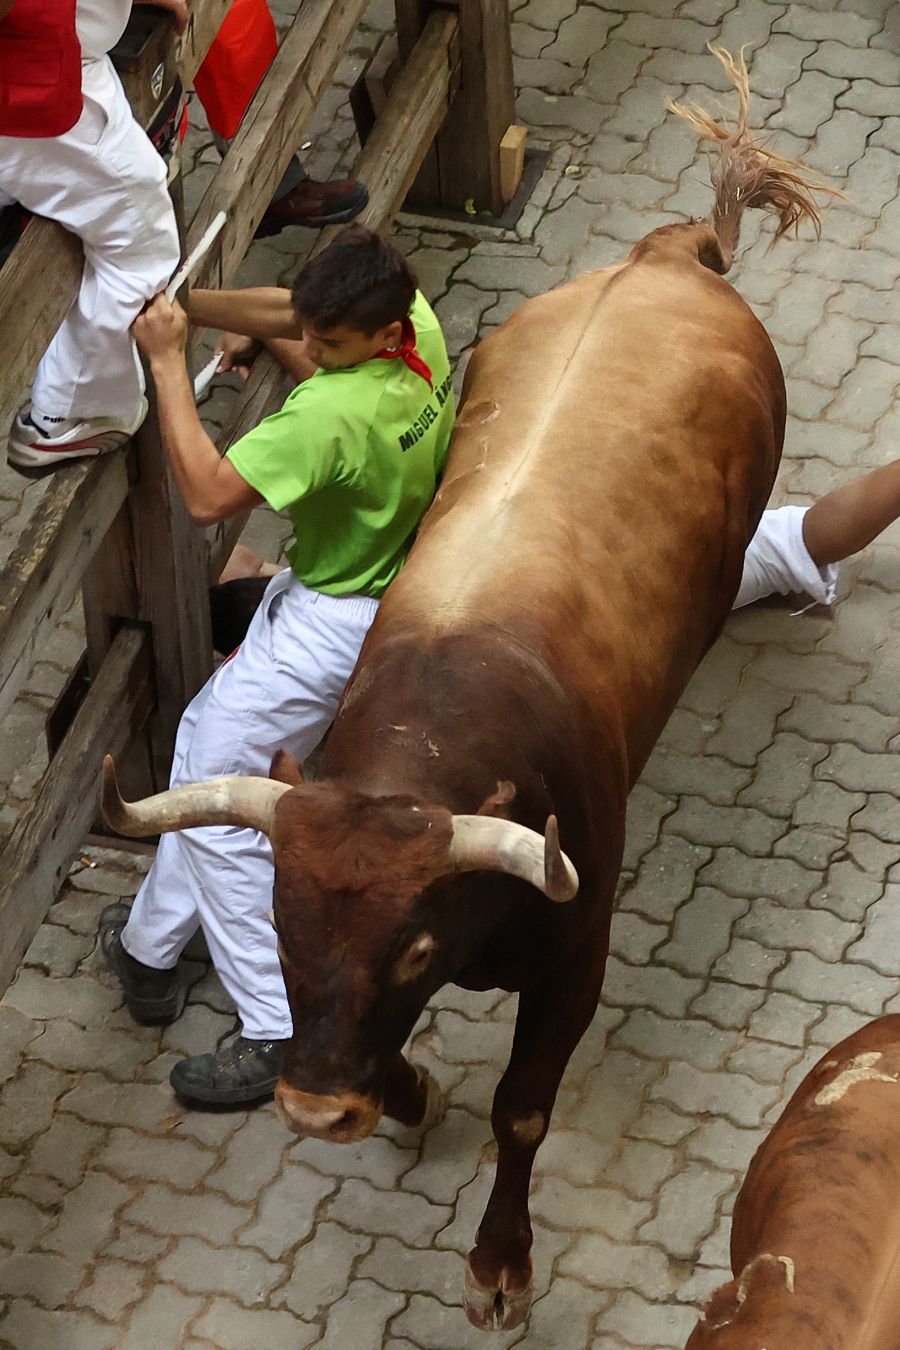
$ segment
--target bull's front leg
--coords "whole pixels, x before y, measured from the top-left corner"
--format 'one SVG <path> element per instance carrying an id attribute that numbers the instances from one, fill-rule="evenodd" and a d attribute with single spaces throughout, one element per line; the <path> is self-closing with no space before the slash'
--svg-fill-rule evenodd
<path id="1" fill-rule="evenodd" d="M 561 1078 L 575 1047 L 594 1016 L 602 982 L 607 940 L 598 938 L 602 950 L 586 953 L 584 959 L 521 995 L 510 1062 L 495 1092 L 491 1120 L 499 1151 L 494 1186 L 467 1263 L 464 1307 L 471 1323 L 483 1330 L 512 1329 L 524 1320 L 531 1305 L 533 1274 L 531 1255 L 532 1233 L 528 1202 L 530 1181 L 536 1152 L 546 1135 Z"/>

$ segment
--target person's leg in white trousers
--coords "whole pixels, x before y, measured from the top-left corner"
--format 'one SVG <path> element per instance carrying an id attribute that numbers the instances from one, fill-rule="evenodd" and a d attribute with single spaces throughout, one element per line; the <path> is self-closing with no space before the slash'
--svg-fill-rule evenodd
<path id="1" fill-rule="evenodd" d="M 83 64 L 84 111 L 72 130 L 56 138 L 0 138 L 0 206 L 16 200 L 33 213 L 53 218 L 82 239 L 85 252 L 84 274 L 77 298 L 40 364 L 32 387 L 32 407 L 40 417 L 82 420 L 97 417 L 133 418 L 141 402 L 145 384 L 128 329 L 145 302 L 161 290 L 174 272 L 180 256 L 176 222 L 166 186 L 166 166 L 133 116 L 109 57 Z"/>
<path id="2" fill-rule="evenodd" d="M 378 603 L 363 597 L 328 597 L 309 591 L 283 572 L 274 577 L 237 653 L 213 676 L 185 713 L 178 731 L 171 786 L 237 773 L 267 775 L 275 751 L 283 747 L 301 761 L 312 751 L 330 725 Z M 156 969 L 171 969 L 198 925 L 202 926 L 215 969 L 238 1008 L 246 1038 L 261 1041 L 289 1039 L 292 1025 L 276 948 L 278 940 L 269 920 L 275 869 L 267 837 L 247 828 L 201 827 L 162 836 L 155 862 L 135 901 L 121 940 L 130 957 Z"/>

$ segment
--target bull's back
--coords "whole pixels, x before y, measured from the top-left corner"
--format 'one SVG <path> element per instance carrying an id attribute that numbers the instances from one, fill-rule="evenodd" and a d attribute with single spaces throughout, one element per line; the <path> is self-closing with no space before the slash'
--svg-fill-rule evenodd
<path id="1" fill-rule="evenodd" d="M 744 1350 L 749 1345 L 791 1346 L 793 1350 L 896 1350 L 900 1343 L 900 1166 L 900 1015 L 889 1015 L 871 1023 L 824 1055 L 795 1093 L 779 1121 L 754 1158 L 735 1206 L 732 1240 L 732 1266 L 737 1279 L 718 1293 L 689 1344 L 691 1350 Z"/>
<path id="2" fill-rule="evenodd" d="M 647 709 L 665 715 L 729 607 L 739 579 L 742 553 L 769 492 L 783 433 L 783 385 L 777 360 L 762 327 L 732 288 L 683 251 L 637 251 L 625 265 L 587 276 L 522 306 L 473 356 L 444 482 L 404 570 L 386 597 L 378 627 L 411 625 L 424 636 L 487 626 L 510 634 L 543 657 L 588 708 L 616 705 L 636 765 L 658 732 Z"/>

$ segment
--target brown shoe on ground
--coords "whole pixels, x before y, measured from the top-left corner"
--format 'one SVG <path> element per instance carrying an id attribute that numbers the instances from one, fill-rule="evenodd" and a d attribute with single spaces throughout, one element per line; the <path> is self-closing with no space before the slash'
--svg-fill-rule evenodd
<path id="1" fill-rule="evenodd" d="M 297 225 L 314 228 L 337 223 L 345 223 L 355 218 L 368 202 L 368 191 L 362 184 L 352 179 L 321 183 L 306 177 L 278 201 L 270 204 L 256 231 L 255 237 L 262 238 L 277 234 L 287 226 Z"/>

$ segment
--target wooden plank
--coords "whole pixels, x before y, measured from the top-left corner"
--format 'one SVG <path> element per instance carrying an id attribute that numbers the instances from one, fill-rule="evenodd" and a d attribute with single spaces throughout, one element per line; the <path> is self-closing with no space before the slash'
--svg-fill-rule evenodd
<path id="1" fill-rule="evenodd" d="M 29 675 L 33 660 L 75 595 L 81 576 L 129 492 L 126 458 L 119 454 L 64 468 L 53 476 L 3 569 L 0 585 L 0 716 L 5 715 Z"/>
<path id="2" fill-rule="evenodd" d="M 0 271 L 0 332 L 16 334 L 16 344 L 7 343 L 0 369 L 0 413 L 4 418 L 16 409 L 40 359 L 75 296 L 81 277 L 83 257 L 80 241 L 52 222 L 37 218 L 31 222 L 7 264 Z M 188 31 L 182 41 L 180 69 L 185 84 L 189 85 L 233 0 L 196 0 Z M 158 21 L 164 32 L 170 32 L 170 22 L 162 10 Z M 127 76 L 125 83 L 143 80 L 142 73 Z"/>
<path id="3" fill-rule="evenodd" d="M 51 339 L 75 296 L 80 281 L 83 259 L 80 241 L 52 222 L 36 218 L 28 226 L 8 262 L 0 270 L 0 331 L 7 335 L 15 334 L 15 342 L 5 341 L 3 360 L 0 364 L 0 417 L 6 418 L 18 409 L 23 393 Z"/>
<path id="4" fill-rule="evenodd" d="M 181 77 L 186 87 L 190 85 L 234 0 L 194 0 L 187 30 L 181 40 L 181 52 L 179 66 Z"/>
<path id="5" fill-rule="evenodd" d="M 402 63 L 409 58 L 422 32 L 432 7 L 431 0 L 395 0 L 395 16 L 399 57 Z M 428 150 L 409 194 L 409 208 L 413 209 L 434 207 L 440 200 L 440 184 L 438 166 L 437 148 L 433 144 Z"/>
<path id="6" fill-rule="evenodd" d="M 446 10 L 436 10 L 431 14 L 415 47 L 397 76 L 383 110 L 353 167 L 353 175 L 370 185 L 369 202 L 357 219 L 378 230 L 395 215 L 449 112 L 454 75 L 460 60 L 458 41 L 459 23 L 456 13 Z M 337 232 L 332 228 L 319 239 L 317 251 Z"/>
<path id="7" fill-rule="evenodd" d="M 500 178 L 499 145 L 508 127 L 515 122 L 515 104 L 508 0 L 459 0 L 461 55 L 461 85 L 445 126 L 438 138 L 439 204 L 454 210 L 463 210 L 467 200 L 474 201 L 476 209 L 501 214 L 503 207 Z"/>
<path id="8" fill-rule="evenodd" d="M 527 128 L 520 125 L 511 125 L 500 141 L 500 173 L 501 195 L 504 203 L 510 202 L 518 190 L 523 174 Z"/>
<path id="9" fill-rule="evenodd" d="M 305 0 L 227 152 L 220 169 L 200 203 L 189 230 L 187 246 L 193 247 L 219 210 L 225 210 L 228 222 L 192 279 L 196 287 L 219 287 L 228 285 L 254 236 L 254 232 L 321 98 L 330 83 L 335 67 L 366 8 L 367 0 Z"/>
<path id="10" fill-rule="evenodd" d="M 148 637 L 141 628 L 130 627 L 120 630 L 99 673 L 46 774 L 36 800 L 27 816 L 18 822 L 0 856 L 0 991 L 7 987 L 20 960 L 44 918 L 96 813 L 102 754 L 119 754 L 134 736 L 153 704 Z"/>

